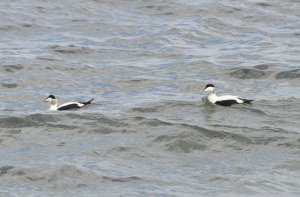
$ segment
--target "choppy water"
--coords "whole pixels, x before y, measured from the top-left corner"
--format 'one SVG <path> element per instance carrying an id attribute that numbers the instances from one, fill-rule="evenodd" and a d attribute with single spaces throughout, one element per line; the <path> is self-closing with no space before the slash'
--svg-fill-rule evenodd
<path id="1" fill-rule="evenodd" d="M 300 2 L 296 0 L 278 1 L 265 0 L 233 1 L 189 1 L 185 0 L 167 1 L 101 1 L 91 0 L 49 1 L 27 0 L 19 1 L 1 0 L 0 8 L 0 196 L 205 196 L 299 196 L 300 192 L 300 39 Z M 206 83 L 213 83 L 217 86 L 219 94 L 230 93 L 256 100 L 252 105 L 242 105 L 229 108 L 209 105 L 200 91 Z M 80 111 L 48 112 L 49 106 L 41 101 L 49 94 L 55 94 L 62 101 L 95 99 L 95 103 Z"/>

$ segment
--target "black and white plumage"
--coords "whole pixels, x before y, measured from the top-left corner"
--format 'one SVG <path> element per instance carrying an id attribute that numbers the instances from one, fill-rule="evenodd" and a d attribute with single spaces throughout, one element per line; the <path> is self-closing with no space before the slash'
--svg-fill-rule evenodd
<path id="1" fill-rule="evenodd" d="M 77 109 L 81 108 L 86 105 L 91 104 L 91 102 L 95 99 L 92 99 L 86 102 L 71 102 L 65 103 L 59 106 L 58 105 L 58 101 L 55 97 L 54 95 L 50 95 L 43 101 L 48 102 L 52 103 L 49 109 L 50 111 L 65 110 Z"/>
<path id="2" fill-rule="evenodd" d="M 208 101 L 211 103 L 223 106 L 230 106 L 236 104 L 251 104 L 251 103 L 253 100 L 244 99 L 237 96 L 226 95 L 222 96 L 217 96 L 216 93 L 215 86 L 212 84 L 207 84 L 203 90 L 205 92 L 210 92 L 210 94 L 208 97 Z"/>

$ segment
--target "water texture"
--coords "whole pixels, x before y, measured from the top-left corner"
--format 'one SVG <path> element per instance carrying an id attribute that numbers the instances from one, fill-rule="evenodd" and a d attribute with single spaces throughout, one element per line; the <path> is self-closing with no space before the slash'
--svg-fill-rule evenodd
<path id="1" fill-rule="evenodd" d="M 139 1 L 135 0 L 112 1 L 89 0 L 49 1 L 27 0 L 18 1 L 2 0 L 0 4 L 0 190 L 0 196 L 300 196 L 300 190 L 300 2 L 296 0 L 202 1 L 178 0 Z M 240 105 L 229 107 L 214 106 L 206 102 L 206 94 L 199 92 L 208 83 L 216 84 L 218 94 L 233 94 L 255 100 L 252 105 Z M 49 105 L 41 101 L 50 94 L 54 94 L 61 103 L 69 101 L 86 101 L 95 97 L 93 104 L 81 110 L 61 112 L 48 112 Z"/>

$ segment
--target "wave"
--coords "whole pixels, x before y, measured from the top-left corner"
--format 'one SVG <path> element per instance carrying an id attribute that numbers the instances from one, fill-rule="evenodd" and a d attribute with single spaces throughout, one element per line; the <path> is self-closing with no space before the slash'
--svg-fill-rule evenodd
<path id="1" fill-rule="evenodd" d="M 147 125 L 148 130 L 153 131 L 153 136 L 156 130 L 161 131 L 153 137 L 151 145 L 154 146 L 164 147 L 166 150 L 174 152 L 190 153 L 196 151 L 206 151 L 215 152 L 224 151 L 225 149 L 242 150 L 246 150 L 251 146 L 269 145 L 274 146 L 281 146 L 281 143 L 286 142 L 289 144 L 294 144 L 297 142 L 285 136 L 288 134 L 291 135 L 290 132 L 279 128 L 263 127 L 259 128 L 243 127 L 219 124 L 202 126 L 165 121 L 154 118 L 153 119 L 149 118 L 137 117 L 136 119 L 144 125 Z M 296 133 L 292 134 L 296 136 Z"/>
<path id="2" fill-rule="evenodd" d="M 300 69 L 294 69 L 283 71 L 281 71 L 277 69 L 269 69 L 279 65 L 277 65 L 259 64 L 261 65 L 257 65 L 252 68 L 236 68 L 230 69 L 230 76 L 237 79 L 260 79 L 267 78 L 272 75 L 272 78 L 280 80 L 284 79 L 288 80 L 289 78 L 290 80 L 300 78 Z"/>
<path id="3" fill-rule="evenodd" d="M 89 170 L 69 164 L 52 165 L 45 167 L 26 167 L 8 166 L 4 166 L 0 167 L 0 173 L 1 179 L 5 179 L 6 185 L 18 184 L 22 184 L 26 183 L 39 188 L 42 189 L 54 191 L 67 191 L 71 189 L 86 188 L 92 188 L 102 184 L 109 183 L 122 183 L 136 181 L 142 181 L 146 179 L 136 176 L 114 176 L 102 175 L 91 170 Z"/>

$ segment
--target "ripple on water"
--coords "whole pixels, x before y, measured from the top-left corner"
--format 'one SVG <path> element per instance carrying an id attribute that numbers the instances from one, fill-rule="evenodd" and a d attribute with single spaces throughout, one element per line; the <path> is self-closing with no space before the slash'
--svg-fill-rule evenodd
<path id="1" fill-rule="evenodd" d="M 23 66 L 18 64 L 14 65 L 6 65 L 2 66 L 6 72 L 13 73 L 15 72 L 23 69 Z"/>
<path id="2" fill-rule="evenodd" d="M 254 69 L 239 68 L 234 70 L 237 70 L 232 72 L 231 71 L 230 75 L 235 78 L 240 79 L 257 79 L 262 78 L 267 74 L 263 71 Z"/>
<path id="3" fill-rule="evenodd" d="M 220 151 L 225 148 L 241 150 L 247 147 L 247 145 L 254 144 L 253 139 L 241 134 L 226 132 L 221 130 L 209 129 L 202 127 L 193 125 L 169 123 L 169 131 L 173 131 L 157 136 L 153 139 L 153 143 L 164 147 L 169 151 L 176 152 L 189 153 L 197 151 L 210 151 L 208 152 Z M 161 122 L 155 121 L 157 123 L 153 125 L 153 120 L 144 123 L 157 127 L 162 126 Z M 164 121 L 163 126 L 167 125 Z"/>
<path id="4" fill-rule="evenodd" d="M 71 165 L 65 164 L 59 165 L 51 165 L 46 168 L 42 167 L 26 167 L 6 166 L 0 167 L 0 176 L 6 180 L 5 185 L 8 185 L 13 183 L 18 184 L 22 184 L 26 183 L 38 188 L 43 189 L 51 189 L 51 191 L 69 191 L 70 189 L 83 188 L 93 188 L 106 183 L 121 183 L 144 180 L 143 178 L 136 176 L 112 176 L 102 175 L 98 173 Z"/>
<path id="5" fill-rule="evenodd" d="M 4 117 L 0 117 L 0 126 L 3 128 L 21 128 L 19 129 L 32 127 L 32 128 L 45 126 L 50 128 L 73 129 L 77 128 L 75 125 L 71 124 L 69 120 L 64 118 L 63 119 L 63 115 L 51 114 L 53 115 L 47 114 L 29 114 L 31 115 L 23 116 L 24 115 L 16 116 Z"/>
<path id="6" fill-rule="evenodd" d="M 293 69 L 295 70 L 284 71 L 277 74 L 276 77 L 278 79 L 293 79 L 300 78 L 300 69 Z"/>
<path id="7" fill-rule="evenodd" d="M 13 83 L 2 83 L 2 86 L 6 88 L 16 88 L 18 85 L 19 84 Z"/>
<path id="8" fill-rule="evenodd" d="M 2 166 L 4 167 L 0 167 L 0 175 L 3 175 L 8 173 L 9 171 L 10 170 L 14 168 L 13 166 Z"/>
<path id="9" fill-rule="evenodd" d="M 52 47 L 50 48 L 56 52 L 64 54 L 75 54 L 73 55 L 80 54 L 87 54 L 93 51 L 93 50 L 87 47 L 83 47 L 72 45 L 65 46 L 57 45 L 53 45 L 55 46 L 50 46 Z"/>

